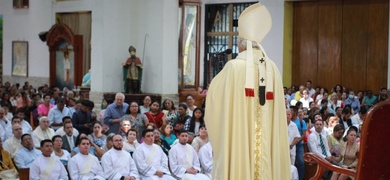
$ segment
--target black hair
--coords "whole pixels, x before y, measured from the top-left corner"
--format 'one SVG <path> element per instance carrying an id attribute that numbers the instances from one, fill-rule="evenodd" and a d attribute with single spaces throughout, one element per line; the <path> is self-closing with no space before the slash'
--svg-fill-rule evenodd
<path id="1" fill-rule="evenodd" d="M 40 142 L 40 147 L 43 147 L 46 142 L 54 143 L 51 141 L 53 140 L 47 139 L 45 139 Z"/>
<path id="2" fill-rule="evenodd" d="M 144 132 L 143 130 L 142 137 L 146 137 L 145 136 L 148 132 L 152 132 L 153 134 L 154 130 L 155 129 L 146 129 Z"/>
<path id="3" fill-rule="evenodd" d="M 51 140 L 53 142 L 54 142 L 56 138 L 61 138 L 62 139 L 61 135 L 54 135 Z"/>

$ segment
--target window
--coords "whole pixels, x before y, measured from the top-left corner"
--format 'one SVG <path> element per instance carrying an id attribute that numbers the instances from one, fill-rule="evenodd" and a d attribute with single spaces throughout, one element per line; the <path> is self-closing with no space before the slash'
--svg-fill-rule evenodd
<path id="1" fill-rule="evenodd" d="M 253 3 L 232 3 L 230 4 L 210 4 L 205 6 L 205 32 L 204 69 L 204 86 L 210 83 L 213 77 L 214 77 L 221 71 L 223 67 L 226 63 L 228 59 L 234 59 L 238 54 L 238 49 L 237 45 L 238 37 L 238 19 L 242 11 Z M 230 48 L 232 53 L 231 55 L 227 55 L 227 53 L 221 53 Z"/>

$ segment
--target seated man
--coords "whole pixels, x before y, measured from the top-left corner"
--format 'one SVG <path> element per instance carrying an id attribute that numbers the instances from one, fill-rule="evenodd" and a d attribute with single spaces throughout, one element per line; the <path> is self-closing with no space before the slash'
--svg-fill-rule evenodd
<path id="1" fill-rule="evenodd" d="M 49 121 L 48 117 L 44 116 L 43 116 L 39 118 L 39 126 L 33 131 L 31 135 L 32 135 L 33 142 L 35 147 L 38 148 L 40 147 L 40 142 L 45 139 L 51 139 L 55 134 L 54 130 L 49 127 Z"/>
<path id="2" fill-rule="evenodd" d="M 31 134 L 32 130 L 32 128 L 29 123 L 24 120 L 18 116 L 14 116 L 11 120 L 11 122 L 8 127 L 4 130 L 6 131 L 5 134 L 7 140 L 13 136 L 12 126 L 15 124 L 19 124 L 22 128 L 23 132 L 22 133 L 24 134 L 29 133 L 27 134 Z M 24 119 L 24 113 L 20 113 L 22 116 Z"/>
<path id="3" fill-rule="evenodd" d="M 41 156 L 41 151 L 35 149 L 33 143 L 32 138 L 30 134 L 23 134 L 21 137 L 21 143 L 23 147 L 18 150 L 15 155 L 14 158 L 15 165 L 19 168 L 30 168 L 31 165 L 40 154 Z"/>
<path id="4" fill-rule="evenodd" d="M 321 133 L 323 129 L 324 125 L 322 119 L 317 119 L 315 122 L 315 131 L 314 131 L 309 135 L 308 140 L 308 145 L 309 151 L 329 161 L 330 162 L 332 162 L 332 158 L 331 154 L 329 150 L 328 142 L 325 136 Z"/>
<path id="5" fill-rule="evenodd" d="M 181 179 L 206 180 L 210 179 L 205 175 L 200 173 L 200 165 L 198 156 L 196 152 L 191 145 L 187 144 L 188 138 L 188 132 L 185 130 L 181 130 L 179 133 L 179 144 L 174 145 L 169 152 L 169 162 L 171 170 L 174 176 L 175 176 Z"/>
<path id="6" fill-rule="evenodd" d="M 66 134 L 66 132 L 64 130 L 64 126 L 62 126 L 61 128 L 60 126 L 60 128 L 56 130 L 55 134 L 58 135 L 62 136 Z M 62 121 L 63 125 L 65 125 L 65 123 L 70 122 L 72 123 L 72 120 L 70 116 L 66 116 L 62 118 Z M 73 135 L 77 137 L 79 134 L 78 130 L 73 127 L 73 131 Z M 71 125 L 73 126 L 73 124 Z"/>
<path id="7" fill-rule="evenodd" d="M 171 175 L 170 177 L 170 172 L 168 168 L 168 161 L 167 157 L 162 150 L 158 145 L 154 144 L 154 134 L 153 130 L 145 130 L 142 136 L 144 141 L 135 151 L 133 155 L 134 160 L 139 172 L 142 179 L 158 179 L 175 180 Z"/>
<path id="8" fill-rule="evenodd" d="M 56 130 L 63 126 L 63 122 L 62 121 L 63 117 L 70 116 L 71 116 L 70 111 L 66 106 L 65 108 L 65 101 L 62 97 L 58 98 L 55 106 L 49 110 L 49 114 L 48 115 L 50 126 L 55 130 Z"/>
<path id="9" fill-rule="evenodd" d="M 69 152 L 71 152 L 75 146 L 76 139 L 77 137 L 73 135 L 73 127 L 71 122 L 66 122 L 64 125 L 64 129 L 66 134 L 62 136 L 63 146 L 62 144 L 62 149 L 64 149 L 68 151 Z"/>
<path id="10" fill-rule="evenodd" d="M 211 177 L 211 173 L 213 164 L 213 156 L 212 147 L 210 141 L 209 142 L 202 146 L 200 149 L 198 154 L 201 166 L 202 172 L 204 174 L 208 176 L 209 177 Z"/>
<path id="11" fill-rule="evenodd" d="M 72 179 L 83 179 L 90 180 L 88 179 L 101 180 L 105 180 L 103 170 L 96 156 L 89 154 L 90 147 L 90 143 L 89 139 L 84 137 L 85 138 L 81 138 L 78 148 L 80 149 L 80 153 L 77 154 L 70 159 L 68 163 L 68 168 L 71 180 Z"/>
<path id="12" fill-rule="evenodd" d="M 68 180 L 68 174 L 65 168 L 59 159 L 55 156 L 51 156 L 51 155 L 53 151 L 53 145 L 52 141 L 48 139 L 45 139 L 41 141 L 40 146 L 42 153 L 32 164 L 30 168 L 30 172 L 29 177 L 30 180 L 50 180 L 48 179 Z"/>
<path id="13" fill-rule="evenodd" d="M 119 179 L 132 180 L 139 179 L 139 176 L 138 171 L 134 162 L 132 158 L 129 153 L 123 150 L 122 151 L 123 143 L 122 136 L 118 134 L 113 136 L 113 141 L 114 143 L 112 148 L 104 154 L 101 160 L 101 162 L 105 176 L 108 180 L 115 180 Z"/>
<path id="14" fill-rule="evenodd" d="M 8 151 L 10 153 L 11 157 L 14 157 L 15 153 L 21 148 L 23 147 L 21 143 L 21 137 L 23 133 L 21 125 L 16 123 L 12 127 L 13 137 L 10 138 L 5 141 L 3 145 L 4 150 Z"/>

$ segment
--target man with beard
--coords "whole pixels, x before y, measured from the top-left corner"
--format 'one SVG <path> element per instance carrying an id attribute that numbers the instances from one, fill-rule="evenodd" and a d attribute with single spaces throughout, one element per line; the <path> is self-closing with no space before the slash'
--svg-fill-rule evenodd
<path id="1" fill-rule="evenodd" d="M 136 49 L 132 46 L 130 46 L 129 49 L 130 56 L 126 61 L 126 62 L 122 64 L 123 68 L 123 72 L 124 88 L 126 93 L 136 94 L 140 94 L 142 92 L 140 91 L 142 76 L 142 68 L 143 70 L 142 64 L 140 58 L 136 57 Z"/>
<path id="2" fill-rule="evenodd" d="M 138 171 L 134 162 L 132 158 L 128 152 L 122 150 L 123 144 L 122 136 L 118 134 L 113 136 L 113 148 L 112 148 L 104 154 L 101 160 L 102 167 L 106 178 L 110 180 L 116 179 L 127 180 L 132 180 L 139 179 L 139 176 Z"/>

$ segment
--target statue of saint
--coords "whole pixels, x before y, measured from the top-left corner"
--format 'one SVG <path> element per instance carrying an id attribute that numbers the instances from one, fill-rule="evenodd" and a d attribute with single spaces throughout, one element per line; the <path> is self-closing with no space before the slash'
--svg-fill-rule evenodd
<path id="1" fill-rule="evenodd" d="M 124 89 L 126 93 L 136 94 L 140 94 L 141 92 L 142 71 L 143 67 L 140 58 L 136 57 L 136 49 L 132 46 L 130 46 L 129 49 L 130 56 L 126 61 L 126 62 L 122 64 L 123 68 L 123 73 Z"/>

